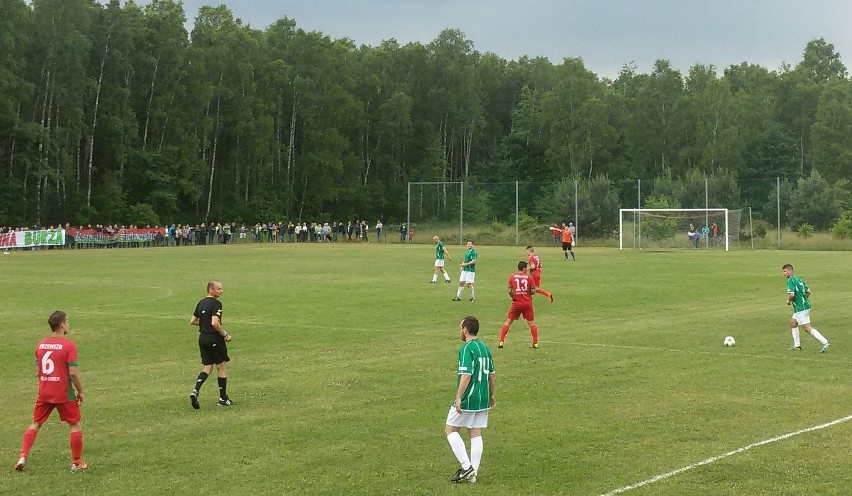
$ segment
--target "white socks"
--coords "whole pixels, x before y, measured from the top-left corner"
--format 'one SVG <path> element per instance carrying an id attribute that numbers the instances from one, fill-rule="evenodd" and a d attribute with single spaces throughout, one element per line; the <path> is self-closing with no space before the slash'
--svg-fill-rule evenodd
<path id="1" fill-rule="evenodd" d="M 801 346 L 800 339 L 800 332 L 798 327 L 793 327 L 791 329 L 793 340 L 794 347 L 798 347 L 797 348 Z"/>
<path id="2" fill-rule="evenodd" d="M 482 436 L 478 436 L 476 437 L 471 437 L 471 453 L 470 457 L 473 468 L 475 473 L 478 473 L 478 469 L 480 465 L 481 460 L 483 451 L 483 443 Z"/>
<path id="3" fill-rule="evenodd" d="M 463 290 L 463 286 L 460 286 L 459 288 L 458 286 L 456 298 L 460 298 L 462 294 Z"/>
<path id="4" fill-rule="evenodd" d="M 449 273 L 445 272 L 443 274 L 445 281 L 450 281 Z"/>
<path id="5" fill-rule="evenodd" d="M 829 342 L 828 341 L 816 328 L 812 328 L 810 334 L 815 338 L 823 345 L 824 345 Z"/>
<path id="6" fill-rule="evenodd" d="M 453 432 L 447 435 L 447 438 L 453 452 L 463 469 L 467 470 L 472 465 L 465 448 L 464 442 L 459 432 Z M 481 457 L 481 451 L 480 453 L 480 459 Z"/>
<path id="7" fill-rule="evenodd" d="M 469 291 L 470 299 L 475 299 L 474 288 L 474 287 L 472 284 L 469 288 Z"/>
<path id="8" fill-rule="evenodd" d="M 437 273 L 433 273 L 433 277 L 431 282 L 434 283 L 437 281 Z"/>

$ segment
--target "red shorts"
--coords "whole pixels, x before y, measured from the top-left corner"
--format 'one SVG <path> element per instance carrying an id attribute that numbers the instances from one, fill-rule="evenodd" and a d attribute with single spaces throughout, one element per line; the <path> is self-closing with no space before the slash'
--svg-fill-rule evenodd
<path id="1" fill-rule="evenodd" d="M 36 399 L 33 415 L 33 421 L 36 423 L 45 423 L 52 412 L 54 408 L 59 412 L 60 419 L 70 425 L 78 424 L 81 420 L 81 414 L 79 406 L 76 401 L 70 401 L 63 403 L 47 403 L 40 400 Z"/>
<path id="2" fill-rule="evenodd" d="M 507 319 L 513 321 L 517 320 L 522 315 L 526 321 L 534 321 L 534 313 L 532 301 L 513 301 L 507 314 Z"/>
<path id="3" fill-rule="evenodd" d="M 539 272 L 532 272 L 531 276 L 536 287 L 540 287 L 541 279 L 541 273 Z"/>

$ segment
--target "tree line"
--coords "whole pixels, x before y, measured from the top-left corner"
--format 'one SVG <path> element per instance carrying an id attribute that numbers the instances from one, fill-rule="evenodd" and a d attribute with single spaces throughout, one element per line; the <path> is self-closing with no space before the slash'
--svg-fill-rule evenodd
<path id="1" fill-rule="evenodd" d="M 369 47 L 300 28 L 286 16 L 261 30 L 246 25 L 225 6 L 201 8 L 189 33 L 181 2 L 154 0 L 144 6 L 112 0 L 105 6 L 93 0 L 0 0 L 0 173 L 5 180 L 0 192 L 0 224 L 148 223 L 373 218 L 404 220 L 408 181 L 531 182 L 553 185 L 535 191 L 528 214 L 540 215 L 565 203 L 565 180 L 583 179 L 591 203 L 606 197 L 606 207 L 634 204 L 637 178 L 665 185 L 694 183 L 697 177 L 733 182 L 736 193 L 724 206 L 753 205 L 770 216 L 776 176 L 785 180 L 785 194 L 793 195 L 801 182 L 818 177 L 832 193 L 835 220 L 852 207 L 852 85 L 838 52 L 823 38 L 808 42 L 800 62 L 773 70 L 745 62 L 718 71 L 713 65 L 694 64 L 685 75 L 661 59 L 647 75 L 627 63 L 615 79 L 594 75 L 578 57 L 554 63 L 543 57 L 506 60 L 492 53 L 480 53 L 461 31 L 446 28 L 429 44 L 388 41 Z M 500 217 L 496 206 L 482 216 Z M 679 206 L 672 188 L 669 204 Z"/>

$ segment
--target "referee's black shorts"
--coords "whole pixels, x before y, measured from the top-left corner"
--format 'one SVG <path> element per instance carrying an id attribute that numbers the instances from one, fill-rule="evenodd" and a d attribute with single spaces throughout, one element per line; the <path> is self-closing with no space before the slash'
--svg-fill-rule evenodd
<path id="1" fill-rule="evenodd" d="M 217 333 L 213 334 L 209 333 L 201 333 L 199 336 L 199 343 L 202 365 L 212 365 L 230 361 L 229 360 L 226 343 L 223 337 Z"/>
<path id="2" fill-rule="evenodd" d="M 568 242 L 563 242 L 562 245 L 562 250 L 564 251 L 568 251 L 572 249 L 572 243 Z"/>

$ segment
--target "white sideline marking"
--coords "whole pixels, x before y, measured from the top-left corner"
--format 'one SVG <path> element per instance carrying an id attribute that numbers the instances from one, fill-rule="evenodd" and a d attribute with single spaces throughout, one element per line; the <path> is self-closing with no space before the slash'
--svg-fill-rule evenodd
<path id="1" fill-rule="evenodd" d="M 801 434 L 823 429 L 851 420 L 851 415 L 823 424 L 819 425 L 778 436 L 767 440 L 757 442 L 717 456 L 711 457 L 706 459 L 666 473 L 658 475 L 646 480 L 619 488 L 603 494 L 600 496 L 611 496 L 619 494 L 678 475 L 682 473 L 701 466 L 710 464 L 722 459 L 744 452 L 750 449 L 790 438 Z"/>

